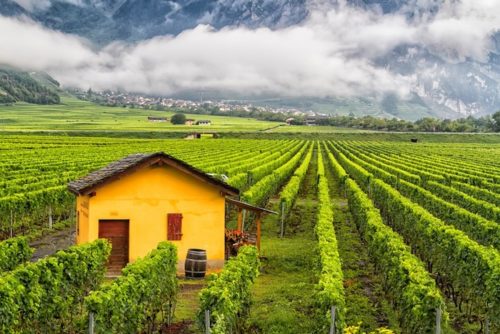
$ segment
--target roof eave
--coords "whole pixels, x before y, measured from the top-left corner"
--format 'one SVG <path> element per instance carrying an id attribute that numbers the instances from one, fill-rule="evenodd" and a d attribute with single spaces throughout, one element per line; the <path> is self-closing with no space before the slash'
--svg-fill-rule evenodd
<path id="1" fill-rule="evenodd" d="M 236 188 L 222 181 L 212 177 L 195 167 L 190 165 L 183 161 L 167 154 L 163 152 L 157 152 L 139 161 L 135 164 L 126 169 L 121 172 L 101 179 L 97 183 L 80 188 L 73 187 L 71 183 L 68 186 L 68 190 L 78 196 L 88 194 L 95 190 L 97 188 L 106 184 L 121 175 L 128 173 L 142 166 L 149 161 L 156 159 L 165 159 L 166 161 L 170 161 L 177 165 L 176 167 L 190 174 L 194 177 L 199 179 L 212 185 L 219 189 L 222 193 L 237 197 L 240 193 L 239 189 Z"/>

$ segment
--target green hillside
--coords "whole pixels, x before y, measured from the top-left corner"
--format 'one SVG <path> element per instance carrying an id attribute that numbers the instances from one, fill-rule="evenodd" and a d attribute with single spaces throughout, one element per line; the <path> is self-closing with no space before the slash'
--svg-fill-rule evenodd
<path id="1" fill-rule="evenodd" d="M 191 114 L 186 114 L 187 117 L 197 120 L 211 120 L 211 126 L 181 125 L 174 125 L 169 122 L 150 122 L 147 117 L 166 117 L 170 119 L 175 112 L 169 111 L 160 111 L 135 108 L 110 107 L 102 106 L 86 101 L 81 100 L 62 94 L 60 104 L 50 105 L 40 105 L 21 102 L 10 105 L 0 105 L 0 130 L 40 130 L 81 131 L 93 130 L 106 131 L 142 131 L 195 132 L 259 131 L 278 126 L 284 123 L 257 120 L 253 118 L 233 117 Z"/>
<path id="2" fill-rule="evenodd" d="M 58 82 L 46 74 L 37 72 L 31 73 L 23 72 L 7 68 L 0 68 L 0 103 L 5 104 L 20 102 L 26 102 L 36 104 L 56 104 L 60 103 L 60 98 L 57 90 L 59 86 Z"/>

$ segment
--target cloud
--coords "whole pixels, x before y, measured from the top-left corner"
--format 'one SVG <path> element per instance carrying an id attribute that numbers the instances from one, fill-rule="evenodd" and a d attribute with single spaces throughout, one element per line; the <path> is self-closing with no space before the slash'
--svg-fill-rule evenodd
<path id="1" fill-rule="evenodd" d="M 494 0 L 470 0 L 456 1 L 448 0 L 444 2 L 439 11 L 433 19 L 422 24 L 420 28 L 419 40 L 437 54 L 449 60 L 456 61 L 461 61 L 470 58 L 480 61 L 486 61 L 489 53 L 494 50 L 492 40 L 492 35 L 500 30 L 500 1 Z"/>
<path id="2" fill-rule="evenodd" d="M 77 37 L 50 30 L 26 19 L 22 20 L 0 17 L 0 31 L 11 32 L 0 35 L 0 62 L 23 68 L 48 71 L 66 86 L 98 89 L 119 88 L 131 91 L 166 95 L 192 90 L 214 90 L 245 95 L 313 96 L 317 97 L 338 96 L 382 96 L 390 92 L 405 97 L 412 88 L 414 76 L 402 76 L 376 64 L 378 59 L 400 45 L 413 45 L 428 48 L 436 55 L 458 61 L 470 58 L 483 61 L 491 50 L 491 36 L 500 26 L 498 15 L 500 2 L 493 0 L 445 1 L 436 15 L 410 20 L 400 12 L 383 15 L 378 11 L 355 8 L 341 1 L 335 6 L 319 4 L 306 21 L 299 25 L 276 30 L 266 29 L 227 28 L 217 31 L 206 25 L 200 25 L 177 36 L 161 36 L 134 44 L 116 42 L 97 50 L 84 40 Z M 420 0 L 423 4 L 428 5 L 428 1 Z"/>
<path id="3" fill-rule="evenodd" d="M 2 46 L 0 49 L 0 63 L 6 64 L 21 68 L 40 70 L 52 70 L 59 67 L 62 69 L 75 68 L 83 68 L 93 65 L 87 61 L 95 60 L 96 53 L 91 50 L 89 43 L 77 37 L 54 31 L 45 28 L 33 22 L 26 18 L 17 19 L 4 17 L 0 17 L 0 31 L 8 33 L 0 33 L 0 42 Z"/>

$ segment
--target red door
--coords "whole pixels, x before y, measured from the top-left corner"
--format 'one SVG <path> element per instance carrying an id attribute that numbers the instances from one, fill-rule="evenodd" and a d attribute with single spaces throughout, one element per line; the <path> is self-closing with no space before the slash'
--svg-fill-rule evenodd
<path id="1" fill-rule="evenodd" d="M 127 265 L 129 258 L 129 220 L 99 220 L 99 238 L 105 238 L 109 240 L 112 246 L 111 253 L 108 262 L 108 272 L 113 273 L 120 273 L 121 269 Z"/>

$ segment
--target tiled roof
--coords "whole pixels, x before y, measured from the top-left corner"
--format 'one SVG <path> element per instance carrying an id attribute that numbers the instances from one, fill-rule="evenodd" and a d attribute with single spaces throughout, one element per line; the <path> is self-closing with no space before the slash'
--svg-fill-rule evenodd
<path id="1" fill-rule="evenodd" d="M 82 194 L 91 190 L 100 185 L 104 184 L 118 176 L 139 165 L 153 159 L 158 159 L 173 163 L 174 166 L 200 178 L 207 182 L 224 189 L 228 193 L 234 195 L 239 194 L 239 190 L 216 178 L 211 176 L 196 168 L 180 160 L 162 152 L 147 154 L 143 153 L 133 154 L 122 159 L 109 164 L 103 168 L 93 172 L 84 177 L 74 181 L 71 181 L 68 185 L 68 189 L 75 194 Z"/>

